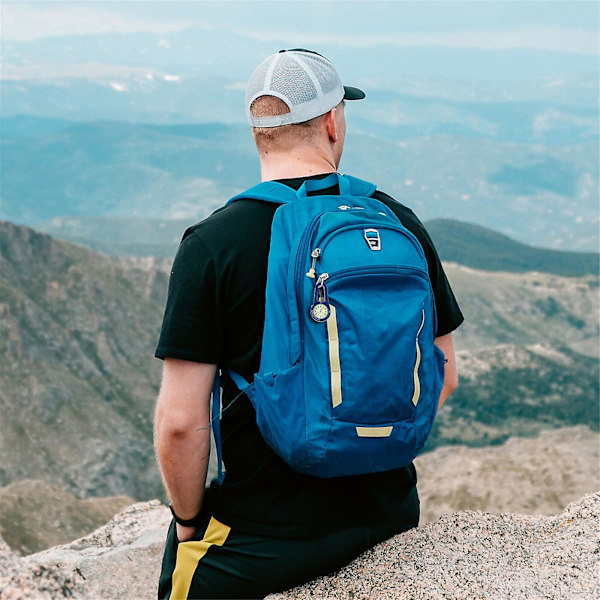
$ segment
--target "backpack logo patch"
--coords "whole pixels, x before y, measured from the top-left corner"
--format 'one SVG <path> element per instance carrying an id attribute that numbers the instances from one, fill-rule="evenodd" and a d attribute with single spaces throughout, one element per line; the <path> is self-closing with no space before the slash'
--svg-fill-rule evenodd
<path id="1" fill-rule="evenodd" d="M 376 251 L 381 250 L 381 239 L 379 231 L 376 229 L 370 228 L 364 230 L 364 238 L 368 245 L 371 250 Z"/>

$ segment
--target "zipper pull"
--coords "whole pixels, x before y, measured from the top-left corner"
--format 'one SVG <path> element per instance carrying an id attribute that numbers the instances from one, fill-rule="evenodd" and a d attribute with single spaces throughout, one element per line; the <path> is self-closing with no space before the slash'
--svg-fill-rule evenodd
<path id="1" fill-rule="evenodd" d="M 310 269 L 309 270 L 306 274 L 307 277 L 312 278 L 314 279 L 316 274 L 316 262 L 319 258 L 321 254 L 321 249 L 319 248 L 315 248 L 311 253 L 312 260 L 312 264 Z"/>

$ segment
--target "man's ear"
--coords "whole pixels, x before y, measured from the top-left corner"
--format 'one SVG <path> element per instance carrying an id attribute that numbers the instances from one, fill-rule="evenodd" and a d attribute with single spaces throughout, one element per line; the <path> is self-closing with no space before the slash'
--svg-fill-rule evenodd
<path id="1" fill-rule="evenodd" d="M 338 131 L 336 126 L 336 122 L 335 118 L 337 109 L 333 107 L 329 112 L 325 114 L 325 118 L 324 120 L 326 128 L 330 141 L 333 143 L 337 142 L 338 138 Z"/>

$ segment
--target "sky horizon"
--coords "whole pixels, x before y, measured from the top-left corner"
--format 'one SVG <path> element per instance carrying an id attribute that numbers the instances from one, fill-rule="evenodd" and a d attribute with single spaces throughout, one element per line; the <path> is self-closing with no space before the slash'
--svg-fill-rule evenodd
<path id="1" fill-rule="evenodd" d="M 264 1 L 154 1 L 148 2 L 108 0 L 50 1 L 20 1 L 2 0 L 2 38 L 6 41 L 33 40 L 51 36 L 145 32 L 164 34 L 192 27 L 227 30 L 263 40 L 279 40 L 286 37 L 300 37 L 310 44 L 325 42 L 345 44 L 360 47 L 384 43 L 402 46 L 445 46 L 454 48 L 551 50 L 564 52 L 600 55 L 598 3 L 594 1 L 564 2 L 560 1 L 466 1 L 452 2 L 448 0 L 424 1 L 367 1 L 345 2 L 343 12 L 339 0 L 323 2 L 297 1 L 268 2 Z"/>

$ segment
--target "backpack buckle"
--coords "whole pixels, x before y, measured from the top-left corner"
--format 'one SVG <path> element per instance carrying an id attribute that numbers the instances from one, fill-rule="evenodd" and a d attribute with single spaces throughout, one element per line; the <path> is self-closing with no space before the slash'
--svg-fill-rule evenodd
<path id="1" fill-rule="evenodd" d="M 380 234 L 378 230 L 373 228 L 369 228 L 364 230 L 364 237 L 370 249 L 374 251 L 381 251 L 381 239 Z"/>

